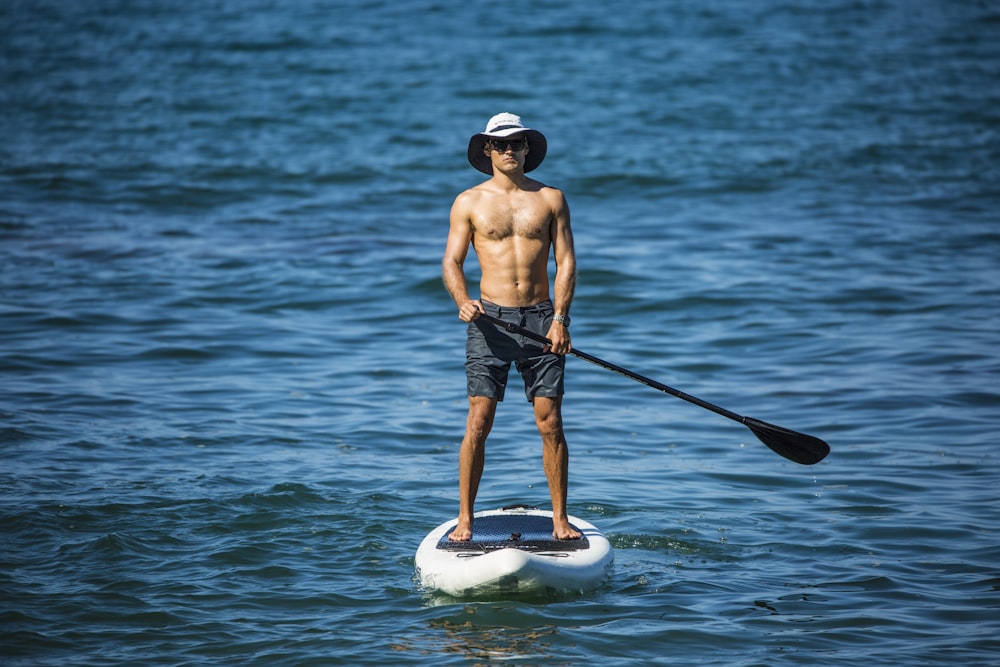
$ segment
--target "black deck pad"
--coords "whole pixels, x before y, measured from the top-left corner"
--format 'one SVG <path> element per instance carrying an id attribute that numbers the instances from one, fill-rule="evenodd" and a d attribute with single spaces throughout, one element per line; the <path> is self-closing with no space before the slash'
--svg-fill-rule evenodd
<path id="1" fill-rule="evenodd" d="M 438 549 L 460 552 L 488 552 L 506 548 L 514 548 L 527 551 L 574 551 L 590 549 L 589 540 L 584 536 L 577 540 L 557 540 L 552 537 L 552 517 L 511 513 L 507 514 L 476 517 L 474 521 L 472 540 L 465 542 L 454 542 L 449 540 L 448 536 L 458 524 L 449 527 L 437 544 Z M 579 532 L 583 532 L 576 526 L 571 526 Z"/>

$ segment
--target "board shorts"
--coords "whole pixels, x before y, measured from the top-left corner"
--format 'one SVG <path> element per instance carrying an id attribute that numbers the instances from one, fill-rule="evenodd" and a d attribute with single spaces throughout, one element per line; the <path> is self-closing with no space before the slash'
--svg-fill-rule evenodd
<path id="1" fill-rule="evenodd" d="M 481 319 L 469 322 L 466 346 L 466 370 L 468 395 L 495 398 L 499 401 L 503 400 L 510 367 L 514 363 L 524 382 L 526 398 L 531 402 L 536 397 L 556 398 L 564 395 L 564 378 L 565 356 L 544 351 L 544 345 Z M 554 309 L 550 299 L 529 307 L 502 307 L 487 301 L 481 301 L 487 314 L 545 336 L 551 325 Z"/>

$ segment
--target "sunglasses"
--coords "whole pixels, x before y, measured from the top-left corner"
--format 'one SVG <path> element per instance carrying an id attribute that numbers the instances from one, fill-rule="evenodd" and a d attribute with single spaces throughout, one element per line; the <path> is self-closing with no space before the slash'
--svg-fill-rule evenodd
<path id="1" fill-rule="evenodd" d="M 490 139 L 490 144 L 492 145 L 493 149 L 500 153 L 503 153 L 510 149 L 516 152 L 524 150 L 527 144 L 527 139 L 523 137 L 512 139 Z"/>

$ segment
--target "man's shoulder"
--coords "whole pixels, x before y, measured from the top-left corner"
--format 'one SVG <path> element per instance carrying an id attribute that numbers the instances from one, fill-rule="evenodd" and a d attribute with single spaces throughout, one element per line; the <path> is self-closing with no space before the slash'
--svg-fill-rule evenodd
<path id="1" fill-rule="evenodd" d="M 542 183 L 538 181 L 538 191 L 548 196 L 556 196 L 560 197 L 564 195 L 559 188 Z"/>
<path id="2" fill-rule="evenodd" d="M 463 191 L 455 197 L 454 206 L 459 207 L 467 207 L 474 206 L 487 190 L 483 186 L 483 184 L 479 184 Z"/>
<path id="3" fill-rule="evenodd" d="M 537 185 L 536 193 L 541 197 L 555 210 L 563 208 L 566 205 L 564 193 L 559 189 L 536 181 Z"/>
<path id="4" fill-rule="evenodd" d="M 564 193 L 558 188 L 534 179 L 526 179 L 523 189 L 528 192 L 539 196 L 551 202 L 558 202 L 564 200 Z"/>

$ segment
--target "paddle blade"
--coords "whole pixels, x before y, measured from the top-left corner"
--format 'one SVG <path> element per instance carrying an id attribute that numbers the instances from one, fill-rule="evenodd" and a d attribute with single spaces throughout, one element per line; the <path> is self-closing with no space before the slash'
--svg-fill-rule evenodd
<path id="1" fill-rule="evenodd" d="M 828 444 L 819 438 L 790 430 L 749 417 L 743 417 L 742 421 L 758 438 L 763 443 L 777 454 L 792 461 L 805 465 L 811 465 L 821 461 L 831 452 Z"/>

